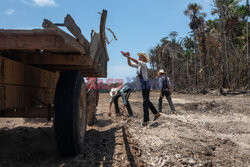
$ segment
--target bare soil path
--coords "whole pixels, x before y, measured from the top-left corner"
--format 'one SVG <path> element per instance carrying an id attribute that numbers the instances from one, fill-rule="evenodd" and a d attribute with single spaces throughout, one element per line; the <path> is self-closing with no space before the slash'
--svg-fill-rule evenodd
<path id="1" fill-rule="evenodd" d="M 151 121 L 147 127 L 142 127 L 142 103 L 141 92 L 131 93 L 131 105 L 135 115 L 133 118 L 125 116 L 116 117 L 113 110 L 112 118 L 107 116 L 109 94 L 101 94 L 97 114 L 97 124 L 88 128 L 86 141 L 85 152 L 75 157 L 63 158 L 58 155 L 53 135 L 52 123 L 42 119 L 0 118 L 0 167 L 13 166 L 55 166 L 59 167 L 102 166 L 155 166 L 155 167 L 168 166 L 250 166 L 250 97 L 245 95 L 228 96 L 173 94 L 173 101 L 179 113 L 175 114 L 170 113 L 166 99 L 164 99 L 162 116 L 156 121 Z M 150 98 L 155 105 L 157 105 L 158 97 L 158 92 L 152 92 Z M 154 118 L 150 112 L 151 120 Z"/>

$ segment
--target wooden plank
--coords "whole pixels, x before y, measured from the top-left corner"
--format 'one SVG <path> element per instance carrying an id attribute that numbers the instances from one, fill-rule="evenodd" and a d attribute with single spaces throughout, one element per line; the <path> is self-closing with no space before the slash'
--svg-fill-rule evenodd
<path id="1" fill-rule="evenodd" d="M 29 55 L 18 56 L 20 57 L 19 60 L 24 63 L 26 64 L 35 65 L 65 65 L 65 66 L 69 65 L 73 66 L 74 65 L 78 66 L 82 66 L 86 68 L 91 66 L 92 62 L 90 57 L 85 55 L 83 56 L 81 56 L 77 54 L 38 54 L 37 55 L 33 54 L 27 54 Z"/>
<path id="2" fill-rule="evenodd" d="M 61 30 L 52 28 L 48 29 L 44 29 L 24 30 L 0 30 L 0 50 L 49 50 L 53 52 L 65 52 L 76 53 L 85 54 L 85 50 L 72 36 L 68 35 Z"/>
<path id="3" fill-rule="evenodd" d="M 99 34 L 94 32 L 94 34 L 91 40 L 90 47 L 90 55 L 93 61 L 94 62 L 98 49 L 100 41 L 100 35 Z"/>
<path id="4" fill-rule="evenodd" d="M 97 71 L 93 68 L 81 66 L 73 65 L 35 65 L 36 67 L 51 71 L 60 71 L 73 70 L 77 70 L 83 72 L 81 71 L 86 71 L 86 70 L 91 72 L 95 72 Z"/>
<path id="5" fill-rule="evenodd" d="M 6 98 L 5 89 L 5 88 L 1 83 L 0 85 L 0 108 L 2 105 L 3 107 L 5 103 L 4 103 Z"/>
<path id="6" fill-rule="evenodd" d="M 63 31 L 50 21 L 51 20 L 44 19 L 43 24 L 42 23 L 43 28 L 54 28 L 61 32 L 66 38 L 73 38 L 72 41 L 73 39 L 81 45 L 84 51 L 83 55 L 84 54 L 85 54 L 89 47 L 89 43 L 88 42 L 86 39 L 85 43 L 80 43 L 82 42 L 78 40 L 78 41 L 74 38 L 65 32 Z M 88 44 L 84 44 L 87 43 L 88 43 Z"/>
<path id="7" fill-rule="evenodd" d="M 83 71 L 82 73 L 83 77 L 98 77 L 98 78 L 102 76 L 96 72 L 95 73 L 91 72 L 89 72 Z"/>
<path id="8" fill-rule="evenodd" d="M 107 77 L 107 61 L 103 61 L 102 66 L 102 71 L 100 73 L 100 77 Z"/>
<path id="9" fill-rule="evenodd" d="M 46 110 L 45 110 L 38 112 L 37 111 L 32 113 L 32 109 L 33 109 L 39 105 L 32 100 L 33 98 L 38 99 L 44 103 L 47 104 L 53 104 L 55 89 L 30 87 L 11 85 L 5 85 L 0 87 L 1 93 L 3 96 L 0 97 L 1 102 L 0 111 L 0 116 L 13 117 L 47 117 L 48 114 Z"/>
<path id="10" fill-rule="evenodd" d="M 106 59 L 106 61 L 109 61 L 109 58 L 106 46 L 106 40 L 105 42 L 106 36 L 105 32 L 106 22 L 107 14 L 107 10 L 103 10 L 102 13 L 101 17 L 100 30 L 100 36 L 102 43 L 103 48 L 105 53 Z"/>
<path id="11" fill-rule="evenodd" d="M 100 76 L 103 76 L 101 77 L 106 76 L 107 71 L 107 67 L 106 69 L 105 64 L 107 64 L 107 61 L 105 59 L 101 59 L 99 63 L 100 67 L 100 71 L 99 69 L 98 74 L 100 74 Z M 104 52 L 103 55 L 104 56 L 105 56 Z"/>
<path id="12" fill-rule="evenodd" d="M 68 13 L 67 15 L 64 19 L 64 24 L 69 31 L 74 35 L 81 45 L 82 45 L 86 48 L 89 48 L 90 45 L 88 41 L 83 35 L 81 32 L 80 28 L 77 25 L 73 19 Z"/>
<path id="13" fill-rule="evenodd" d="M 92 68 L 96 69 L 97 68 L 99 69 L 99 67 L 97 67 L 98 65 L 100 61 L 100 59 L 105 59 L 106 61 L 105 55 L 104 54 L 104 50 L 102 46 L 102 42 L 100 40 L 99 42 L 95 56 L 92 64 Z M 104 55 L 103 57 L 100 55 Z"/>
<path id="14" fill-rule="evenodd" d="M 38 49 L 45 50 L 51 50 L 56 49 L 54 50 L 59 50 L 66 46 L 61 42 L 63 39 L 61 37 L 48 34 L 35 35 L 34 33 L 30 34 L 24 33 L 23 35 L 21 31 L 16 33 L 14 32 L 8 31 L 10 32 L 5 31 L 7 32 L 0 32 L 0 50 L 8 50 L 15 49 L 17 50 L 22 49 L 20 50 L 26 49 L 33 50 Z"/>
<path id="15" fill-rule="evenodd" d="M 52 72 L 45 70 L 40 69 L 32 66 L 26 65 L 16 61 L 5 58 L 0 56 L 1 71 L 0 78 L 0 85 L 20 85 L 33 87 L 48 88 L 55 88 L 59 75 L 59 73 Z"/>
<path id="16" fill-rule="evenodd" d="M 108 65 L 106 61 L 105 64 L 105 69 L 104 69 L 102 74 L 101 77 L 107 77 L 107 69 L 108 71 L 107 67 Z"/>
<path id="17" fill-rule="evenodd" d="M 0 116 L 9 116 L 32 117 L 43 117 L 49 114 L 44 111 L 40 110 L 33 113 L 29 111 L 39 104 L 34 104 L 34 100 L 31 99 L 37 99 L 45 104 L 53 104 L 54 94 L 57 81 L 59 77 L 59 73 L 51 72 L 34 67 L 27 65 L 25 65 L 19 62 L 5 58 L 5 57 L 0 56 L 0 105 Z"/>

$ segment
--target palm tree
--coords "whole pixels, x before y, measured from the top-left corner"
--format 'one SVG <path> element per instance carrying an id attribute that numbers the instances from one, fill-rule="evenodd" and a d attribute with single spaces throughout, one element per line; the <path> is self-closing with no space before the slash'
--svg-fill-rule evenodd
<path id="1" fill-rule="evenodd" d="M 189 66 L 189 62 L 193 52 L 194 46 L 194 42 L 191 37 L 186 36 L 183 40 L 183 48 L 185 48 L 185 55 L 184 53 L 186 64 L 186 73 L 188 81 L 188 85 L 190 86 L 190 81 Z"/>
<path id="2" fill-rule="evenodd" d="M 201 25 L 203 21 L 205 16 L 206 16 L 206 14 L 201 12 L 202 8 L 201 6 L 196 3 L 190 3 L 188 6 L 188 7 L 184 12 L 185 15 L 189 17 L 191 21 L 189 25 L 190 27 L 193 31 L 194 35 L 194 39 L 196 39 L 197 31 L 198 29 Z M 195 82 L 197 87 L 197 59 L 196 52 L 197 54 L 197 49 L 195 49 Z M 195 43 L 196 45 L 196 42 Z"/>
<path id="3" fill-rule="evenodd" d="M 249 32 L 248 27 L 249 29 L 248 24 L 248 17 L 250 13 L 249 6 L 249 2 L 250 1 L 246 0 L 246 5 L 247 17 L 246 21 L 247 19 L 246 24 L 247 24 L 246 29 L 247 40 L 246 44 L 247 42 L 247 48 L 246 46 L 247 52 L 247 77 L 248 75 L 247 80 L 247 84 L 248 82 L 247 86 L 250 91 L 250 63 L 249 54 L 249 50 L 248 41 L 249 43 L 248 34 L 248 30 Z"/>
<path id="4" fill-rule="evenodd" d="M 239 82 L 241 73 L 242 70 L 239 70 L 241 62 L 242 54 L 242 50 L 244 50 L 245 49 L 241 47 L 245 44 L 238 45 L 235 41 L 236 41 L 240 42 L 239 38 L 244 38 L 244 33 L 240 22 L 242 22 L 243 21 L 245 16 L 247 16 L 247 12 L 244 12 L 247 7 L 241 6 L 239 6 L 239 4 L 240 0 L 230 0 L 224 1 L 218 0 L 214 0 L 214 4 L 215 8 L 211 11 L 213 15 L 218 15 L 220 23 L 220 29 L 219 27 L 220 35 L 220 41 L 222 44 L 222 51 L 221 53 L 223 70 L 222 87 L 224 87 L 231 86 L 231 82 L 235 80 L 236 79 L 231 79 L 231 76 L 235 75 L 237 72 L 236 80 L 238 80 L 237 86 L 239 86 Z M 231 67 L 235 67 L 232 65 L 232 61 L 237 61 L 236 65 L 238 67 L 233 69 L 235 70 L 231 73 Z"/>

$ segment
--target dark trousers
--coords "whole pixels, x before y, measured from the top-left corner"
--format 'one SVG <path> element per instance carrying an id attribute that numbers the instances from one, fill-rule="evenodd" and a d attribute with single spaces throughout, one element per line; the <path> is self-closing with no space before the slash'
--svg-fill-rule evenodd
<path id="1" fill-rule="evenodd" d="M 129 115 L 132 116 L 133 116 L 133 114 L 131 106 L 129 102 L 130 93 L 133 91 L 130 89 L 129 89 L 124 92 L 125 93 L 126 103 L 127 101 L 126 107 Z M 117 95 L 119 96 L 115 97 L 114 102 L 115 106 L 115 110 L 116 114 L 119 114 L 120 112 L 120 110 L 118 102 L 119 97 L 121 97 L 121 95 Z"/>
<path id="2" fill-rule="evenodd" d="M 142 92 L 143 100 L 143 106 L 144 118 L 144 122 L 148 122 L 149 120 L 149 109 L 151 110 L 154 115 L 156 115 L 158 112 L 155 107 L 152 103 L 149 98 L 150 92 L 150 86 L 146 84 L 144 86 L 143 84 L 145 83 L 141 83 Z"/>
<path id="3" fill-rule="evenodd" d="M 165 96 L 167 99 L 171 109 L 171 111 L 175 111 L 175 108 L 172 101 L 171 97 L 170 92 L 166 91 L 161 92 L 163 93 L 163 97 Z M 163 98 L 159 98 L 158 104 L 158 108 L 159 112 L 162 112 L 162 100 Z"/>

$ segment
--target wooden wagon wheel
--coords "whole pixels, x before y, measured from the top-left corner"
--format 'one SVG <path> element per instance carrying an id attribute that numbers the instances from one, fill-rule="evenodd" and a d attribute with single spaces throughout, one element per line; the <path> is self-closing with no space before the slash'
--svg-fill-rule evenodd
<path id="1" fill-rule="evenodd" d="M 85 83 L 81 74 L 79 71 L 65 71 L 60 74 L 60 77 L 57 84 L 55 96 L 55 111 L 54 126 L 56 141 L 58 146 L 59 152 L 63 155 L 75 155 L 83 151 L 84 141 L 86 135 L 87 115 L 87 96 Z"/>

